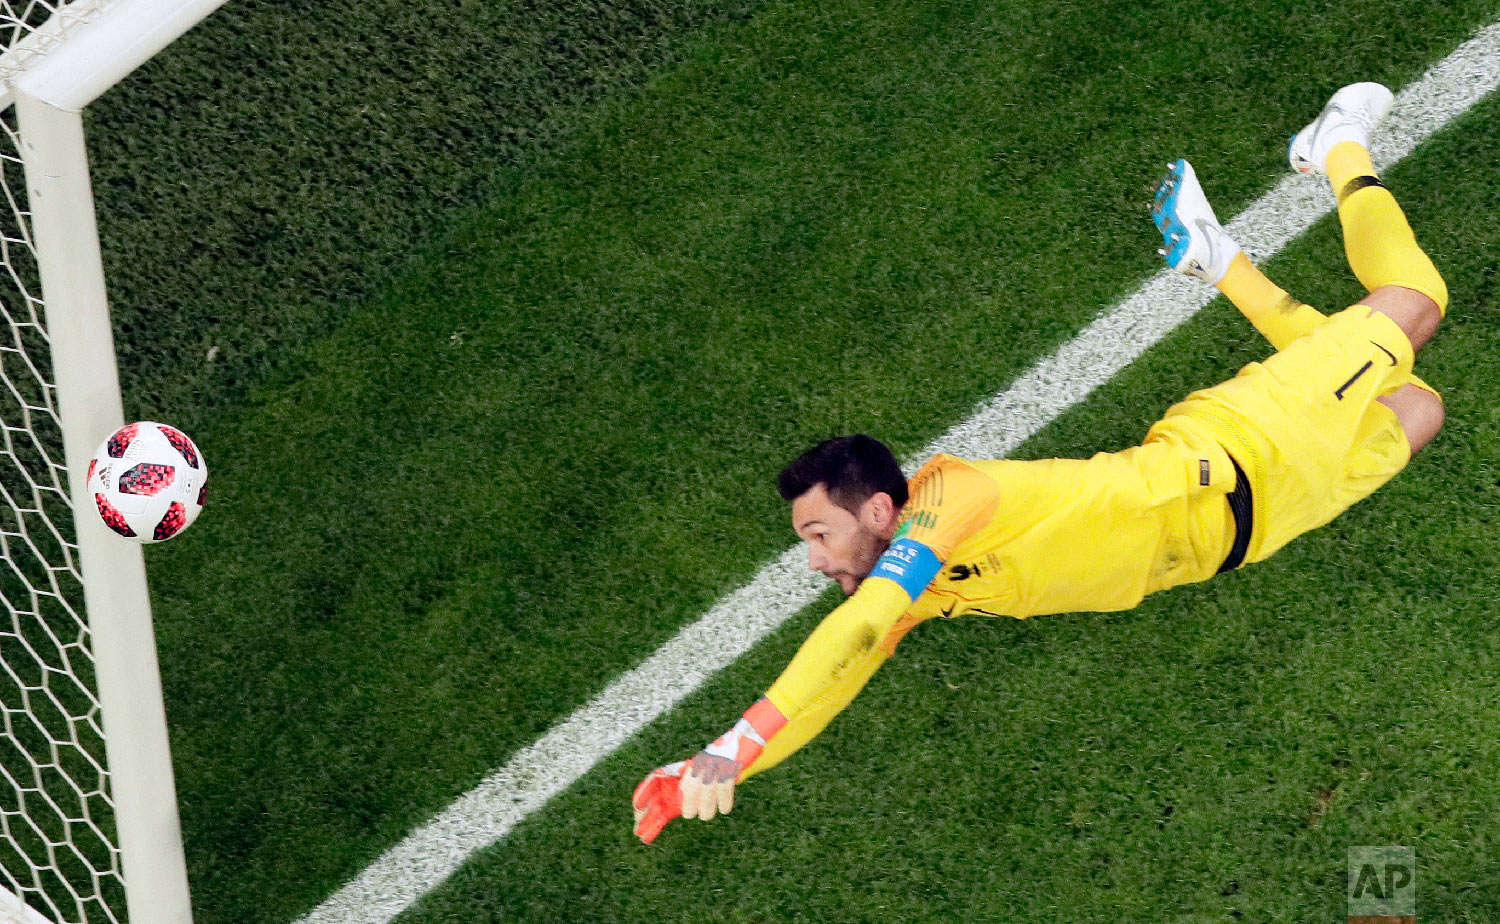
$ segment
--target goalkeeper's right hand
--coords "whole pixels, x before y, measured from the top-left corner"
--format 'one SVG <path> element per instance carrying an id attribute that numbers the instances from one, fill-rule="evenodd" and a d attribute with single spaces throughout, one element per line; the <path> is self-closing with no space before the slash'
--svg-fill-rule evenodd
<path id="1" fill-rule="evenodd" d="M 644 844 L 650 844 L 668 823 L 682 814 L 682 795 L 680 789 L 681 777 L 692 766 L 692 758 L 656 768 L 636 787 L 633 796 L 634 820 L 634 833 Z"/>

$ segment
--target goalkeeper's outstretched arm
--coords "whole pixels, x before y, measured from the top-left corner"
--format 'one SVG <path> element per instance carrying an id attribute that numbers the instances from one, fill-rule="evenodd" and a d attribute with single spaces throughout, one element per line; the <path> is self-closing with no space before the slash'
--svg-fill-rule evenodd
<path id="1" fill-rule="evenodd" d="M 730 730 L 690 760 L 656 769 L 638 786 L 635 795 L 636 834 L 648 844 L 673 816 L 708 819 L 732 809 L 734 786 L 740 781 L 775 765 L 813 739 L 857 695 L 912 625 L 901 619 L 912 598 L 900 584 L 884 577 L 872 577 L 848 600 L 823 620 L 769 691 Z"/>
<path id="2" fill-rule="evenodd" d="M 794 510 L 807 499 L 847 521 L 870 514 L 860 527 L 890 538 L 883 552 L 849 599 L 824 619 L 766 695 L 729 731 L 692 759 L 655 769 L 635 791 L 636 833 L 647 843 L 676 816 L 709 818 L 731 809 L 736 782 L 774 765 L 815 737 L 856 695 L 914 622 L 903 616 L 939 572 L 958 544 L 990 521 L 999 502 L 996 482 L 964 460 L 939 454 L 912 478 L 897 524 L 891 517 L 889 493 L 873 493 L 862 504 L 859 514 L 839 509 L 826 495 L 823 485 L 796 495 Z M 822 522 L 816 516 L 797 527 L 814 549 L 811 568 L 849 578 L 852 556 L 837 568 L 818 544 L 828 542 L 809 524 Z M 886 505 L 881 516 L 869 512 L 881 504 Z M 889 467 L 900 475 L 892 455 Z"/>
<path id="3" fill-rule="evenodd" d="M 773 767 L 812 740 L 851 702 L 877 670 L 891 655 L 881 647 L 876 647 L 851 664 L 841 677 L 810 702 L 771 739 L 767 743 L 759 757 L 739 773 L 739 779 L 743 780 Z M 770 702 L 769 696 L 764 702 Z"/>

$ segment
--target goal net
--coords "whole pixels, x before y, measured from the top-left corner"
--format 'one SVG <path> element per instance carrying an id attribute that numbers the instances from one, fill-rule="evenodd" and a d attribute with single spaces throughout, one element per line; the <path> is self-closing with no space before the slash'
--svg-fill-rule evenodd
<path id="1" fill-rule="evenodd" d="M 0 318 L 0 440 L 0 605 L 0 708 L 5 730 L 0 755 L 0 884 L 57 922 L 122 921 L 124 900 L 90 634 L 86 621 L 58 412 L 14 106 L 0 114 L 5 134 L 0 140 L 0 184 L 5 200 L 0 212 Z M 44 49 L 19 43 L 56 12 L 41 5 L 6 2 L 0 3 L 7 52 L 0 62 L 7 83 Z"/>
<path id="2" fill-rule="evenodd" d="M 80 110 L 223 0 L 0 0 L 0 394 L 0 807 L 0 924 L 188 924 L 187 889 L 140 549 L 98 532 L 87 496 L 75 500 L 92 447 L 122 419 Z"/>

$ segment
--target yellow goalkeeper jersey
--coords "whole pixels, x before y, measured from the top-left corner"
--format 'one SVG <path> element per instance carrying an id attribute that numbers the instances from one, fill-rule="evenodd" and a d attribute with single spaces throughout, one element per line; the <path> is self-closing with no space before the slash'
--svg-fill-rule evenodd
<path id="1" fill-rule="evenodd" d="M 941 454 L 931 459 L 912 479 L 895 540 L 871 576 L 815 630 L 766 695 L 789 721 L 745 775 L 771 767 L 819 732 L 847 704 L 914 625 L 931 618 L 973 614 L 1018 617 L 1074 611 L 1107 611 L 1134 608 L 1148 593 L 1213 576 L 1228 554 L 1236 533 L 1226 496 L 1235 488 L 1236 475 L 1228 454 L 1205 426 L 1188 416 L 1170 416 L 1153 427 L 1143 445 L 1082 460 L 974 461 Z"/>
<path id="2" fill-rule="evenodd" d="M 1386 483 L 1410 459 L 1410 447 L 1397 416 L 1378 399 L 1410 381 L 1413 352 L 1407 336 L 1388 317 L 1356 304 L 1259 363 L 1250 363 L 1229 381 L 1189 396 L 1152 427 L 1141 446 L 1084 460 L 970 461 L 940 454 L 914 476 L 897 534 L 873 571 L 852 596 L 823 620 L 766 695 L 787 720 L 745 775 L 770 767 L 816 735 L 854 696 L 912 626 L 929 618 L 975 614 L 1019 617 L 1070 611 L 1130 609 L 1153 591 L 1209 578 L 1223 566 L 1264 559 L 1299 534 L 1319 526 Z M 1237 491 L 1237 472 L 1224 446 L 1231 447 L 1245 474 L 1245 486 Z M 1237 503 L 1248 533 L 1238 537 L 1231 503 Z"/>
<path id="3" fill-rule="evenodd" d="M 933 580 L 907 609 L 914 619 L 971 614 L 1020 617 L 1076 611 L 1111 611 L 1133 608 L 1149 593 L 1212 576 L 1224 560 L 1233 537 L 1233 522 L 1224 498 L 1236 483 L 1232 465 L 1221 447 L 1191 448 L 1177 440 L 1157 439 L 1121 452 L 1098 454 L 1086 460 L 967 461 L 948 456 L 936 456 L 912 481 L 922 502 L 911 512 L 906 536 L 929 546 L 944 563 Z M 964 523 L 964 509 L 983 506 L 989 515 Z"/>

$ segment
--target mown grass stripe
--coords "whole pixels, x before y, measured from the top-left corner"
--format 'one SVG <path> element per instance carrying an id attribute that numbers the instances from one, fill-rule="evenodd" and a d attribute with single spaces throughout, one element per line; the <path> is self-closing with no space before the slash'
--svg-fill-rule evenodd
<path id="1" fill-rule="evenodd" d="M 782 554 L 744 587 L 725 597 L 639 666 L 631 670 L 427 824 L 413 832 L 303 919 L 304 924 L 385 924 L 449 876 L 475 852 L 488 846 L 577 780 L 629 738 L 699 687 L 705 679 L 733 662 L 827 588 L 805 568 L 805 547 L 797 546 Z M 907 463 L 908 470 L 936 451 L 980 457 L 1004 456 L 1113 376 L 1212 300 L 1217 293 L 1200 283 L 1163 270 L 1026 373 Z M 1387 169 L 1500 85 L 1500 22 L 1485 28 L 1401 92 L 1372 152 L 1378 168 Z M 1321 180 L 1292 176 L 1283 180 L 1226 226 L 1256 260 L 1272 256 L 1331 209 L 1334 199 Z"/>

